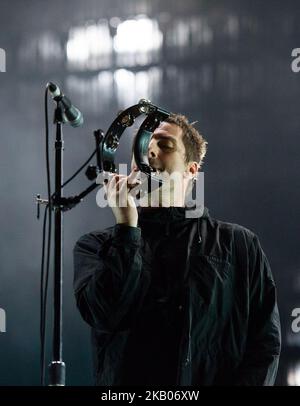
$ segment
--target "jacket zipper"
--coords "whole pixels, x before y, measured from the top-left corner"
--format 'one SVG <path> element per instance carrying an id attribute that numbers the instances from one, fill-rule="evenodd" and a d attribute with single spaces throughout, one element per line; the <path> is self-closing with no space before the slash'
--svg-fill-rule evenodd
<path id="1" fill-rule="evenodd" d="M 198 243 L 201 243 L 201 237 L 199 231 L 199 219 L 197 219 L 197 225 L 195 224 L 191 231 L 187 249 L 187 256 L 186 267 L 184 273 L 183 284 L 185 280 L 185 277 L 188 282 L 187 291 L 184 303 L 185 310 L 188 305 L 188 313 L 186 310 L 182 328 L 184 329 L 186 322 L 188 316 L 188 349 L 185 358 L 184 362 L 181 361 L 182 357 L 183 345 L 185 336 L 183 331 L 181 336 L 180 345 L 179 358 L 178 356 L 177 378 L 176 382 L 178 386 L 180 384 L 179 380 L 182 372 L 182 365 L 187 366 L 191 361 L 191 339 L 192 319 L 191 296 L 191 288 L 188 279 L 188 274 L 190 263 L 190 251 L 196 232 L 198 232 Z"/>

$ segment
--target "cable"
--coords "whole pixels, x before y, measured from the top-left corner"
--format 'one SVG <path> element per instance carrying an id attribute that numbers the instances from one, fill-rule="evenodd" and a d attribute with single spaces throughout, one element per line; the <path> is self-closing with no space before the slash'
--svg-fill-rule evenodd
<path id="1" fill-rule="evenodd" d="M 45 386 L 45 354 L 46 350 L 45 346 L 46 328 L 47 300 L 49 274 L 50 260 L 51 242 L 52 220 L 51 180 L 49 153 L 49 131 L 48 108 L 48 88 L 46 86 L 44 103 L 45 107 L 45 125 L 46 161 L 47 181 L 48 203 L 45 209 L 43 227 L 43 243 L 41 267 L 40 300 L 41 300 L 40 307 L 41 314 L 40 315 L 40 337 L 41 351 L 40 355 L 41 371 L 41 385 Z M 46 272 L 44 272 L 45 253 L 47 216 L 48 216 L 48 227 L 47 250 Z"/>
<path id="2" fill-rule="evenodd" d="M 45 207 L 43 225 L 42 250 L 41 269 L 40 292 L 40 336 L 41 352 L 40 357 L 41 379 L 41 385 L 45 384 L 44 383 L 44 376 L 45 354 L 45 331 L 43 322 L 44 308 L 44 271 L 45 253 L 45 249 L 46 231 L 47 221 L 48 205 Z"/>
<path id="3" fill-rule="evenodd" d="M 67 181 L 65 181 L 61 187 L 62 188 L 64 187 L 76 177 L 84 168 L 92 159 L 96 153 L 98 148 L 96 148 L 89 158 L 86 161 Z"/>

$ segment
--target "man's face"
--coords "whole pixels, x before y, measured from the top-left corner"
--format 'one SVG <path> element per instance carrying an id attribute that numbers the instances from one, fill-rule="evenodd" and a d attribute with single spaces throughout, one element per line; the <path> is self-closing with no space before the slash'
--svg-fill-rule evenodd
<path id="1" fill-rule="evenodd" d="M 166 171 L 170 174 L 174 172 L 174 171 L 182 173 L 185 169 L 185 164 L 184 160 L 185 154 L 185 148 L 182 139 L 182 129 L 176 125 L 165 122 L 162 122 L 159 127 L 156 128 L 152 135 L 148 148 L 148 157 L 150 166 L 161 171 Z"/>
<path id="2" fill-rule="evenodd" d="M 182 140 L 182 129 L 177 125 L 166 122 L 162 122 L 155 130 L 151 137 L 148 148 L 148 158 L 150 166 L 154 169 L 160 170 L 161 174 L 161 178 L 164 182 L 162 187 L 148 193 L 147 199 L 152 199 L 151 202 L 157 201 L 160 205 L 169 207 L 169 205 L 182 206 L 185 199 L 187 188 L 191 178 L 195 176 L 198 170 L 198 166 L 197 162 L 185 163 L 185 147 Z M 131 166 L 131 170 L 136 165 L 133 156 Z M 174 180 L 169 182 L 172 178 Z"/>
<path id="3" fill-rule="evenodd" d="M 170 175 L 174 172 L 178 172 L 182 174 L 186 171 L 189 171 L 189 167 L 185 162 L 185 147 L 182 140 L 182 129 L 177 125 L 166 122 L 162 122 L 154 131 L 151 137 L 148 148 L 148 157 L 150 166 L 155 169 L 168 172 Z M 132 161 L 132 168 L 134 165 L 134 158 Z"/>

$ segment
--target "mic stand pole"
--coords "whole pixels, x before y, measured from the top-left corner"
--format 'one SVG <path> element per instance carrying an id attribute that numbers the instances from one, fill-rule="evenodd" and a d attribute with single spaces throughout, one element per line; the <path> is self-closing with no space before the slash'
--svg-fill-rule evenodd
<path id="1" fill-rule="evenodd" d="M 65 364 L 62 360 L 62 298 L 63 276 L 63 211 L 60 202 L 62 197 L 63 171 L 63 149 L 64 145 L 62 129 L 62 125 L 64 122 L 63 108 L 58 100 L 54 115 L 54 122 L 56 126 L 55 155 L 55 192 L 53 201 L 54 215 L 55 222 L 54 223 L 55 234 L 54 251 L 54 309 L 52 353 L 52 361 L 49 366 L 49 386 L 65 386 Z"/>

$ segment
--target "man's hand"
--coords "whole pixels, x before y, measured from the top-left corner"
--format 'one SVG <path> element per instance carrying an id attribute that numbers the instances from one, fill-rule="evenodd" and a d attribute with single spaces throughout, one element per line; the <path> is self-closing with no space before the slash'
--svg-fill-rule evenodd
<path id="1" fill-rule="evenodd" d="M 141 182 L 137 179 L 139 175 L 139 171 L 136 166 L 129 175 L 129 176 L 114 174 L 104 185 L 105 190 L 107 195 L 107 199 L 108 203 L 112 210 L 116 219 L 116 224 L 122 224 L 134 227 L 137 227 L 138 219 L 138 214 L 134 199 L 134 197 L 130 194 L 130 190 L 135 186 Z"/>

